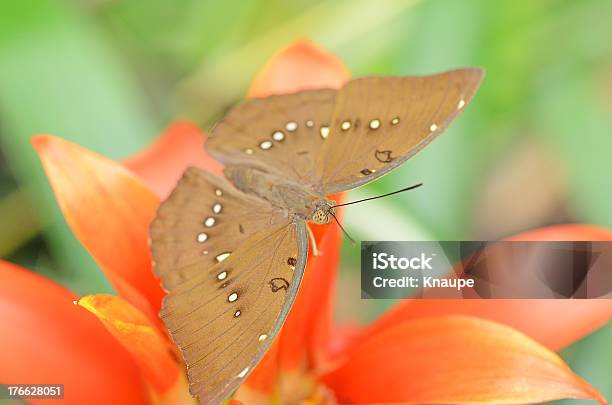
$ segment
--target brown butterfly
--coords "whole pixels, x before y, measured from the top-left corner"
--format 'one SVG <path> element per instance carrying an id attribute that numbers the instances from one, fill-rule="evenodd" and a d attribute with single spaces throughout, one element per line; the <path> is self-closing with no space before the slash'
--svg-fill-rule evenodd
<path id="1" fill-rule="evenodd" d="M 190 391 L 204 403 L 219 403 L 240 385 L 266 352 L 287 316 L 301 281 L 308 253 L 308 221 L 320 224 L 331 222 L 335 203 L 326 195 L 352 189 L 370 182 L 402 164 L 443 131 L 471 100 L 483 76 L 482 69 L 459 69 L 435 75 L 418 77 L 369 77 L 352 80 L 338 90 L 320 89 L 245 101 L 234 108 L 216 125 L 206 146 L 207 151 L 225 165 L 224 179 L 197 168 L 188 169 L 170 196 L 161 206 L 151 228 L 152 249 L 156 271 L 168 292 L 160 315 L 181 350 L 188 368 Z"/>

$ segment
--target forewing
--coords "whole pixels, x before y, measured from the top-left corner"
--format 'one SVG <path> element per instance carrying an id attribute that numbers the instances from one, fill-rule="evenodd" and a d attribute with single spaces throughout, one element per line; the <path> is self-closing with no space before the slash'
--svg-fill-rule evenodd
<path id="1" fill-rule="evenodd" d="M 200 273 L 183 283 L 165 298 L 161 316 L 173 339 L 182 350 L 188 369 L 191 393 L 199 396 L 202 403 L 219 403 L 236 389 L 260 360 L 269 347 L 285 319 L 296 294 L 305 267 L 307 251 L 306 226 L 303 222 L 281 224 L 255 233 L 226 260 Z"/>
<path id="2" fill-rule="evenodd" d="M 263 201 L 249 196 L 237 190 L 228 181 L 197 168 L 189 168 L 185 173 L 170 196 L 160 207 L 151 228 L 151 247 L 154 263 L 154 271 L 161 277 L 165 290 L 171 290 L 184 282 L 205 271 L 227 257 L 251 235 L 260 230 L 285 221 L 286 217 Z"/>
<path id="3" fill-rule="evenodd" d="M 272 96 L 265 98 L 248 100 L 234 107 L 216 126 L 206 144 L 209 153 L 225 164 L 248 164 L 277 172 L 306 184 L 314 184 L 312 175 L 319 151 L 329 133 L 329 126 L 334 106 L 336 90 L 324 89 L 322 90 L 308 90 L 293 94 Z"/>
<path id="4" fill-rule="evenodd" d="M 476 91 L 483 76 L 482 69 L 460 69 L 430 76 L 400 77 L 372 77 L 356 79 L 346 84 L 337 94 L 330 135 L 319 153 L 315 176 L 322 185 L 323 192 L 327 194 L 352 189 L 376 179 L 406 161 L 442 132 L 470 101 Z"/>

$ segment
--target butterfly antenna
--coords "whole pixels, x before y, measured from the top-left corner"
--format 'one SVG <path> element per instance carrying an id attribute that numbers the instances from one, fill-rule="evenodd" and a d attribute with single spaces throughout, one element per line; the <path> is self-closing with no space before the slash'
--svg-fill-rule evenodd
<path id="1" fill-rule="evenodd" d="M 389 196 L 414 189 L 419 187 L 423 185 L 423 183 L 419 183 L 419 184 L 414 185 L 392 192 L 378 196 L 363 199 L 347 203 L 335 205 L 329 208 L 332 208 L 350 205 L 367 201 L 381 198 Z"/>
<path id="2" fill-rule="evenodd" d="M 355 240 L 352 238 L 341 224 L 337 217 L 335 215 L 330 209 L 328 212 L 334 219 L 340 228 L 349 240 L 353 246 L 356 244 Z"/>

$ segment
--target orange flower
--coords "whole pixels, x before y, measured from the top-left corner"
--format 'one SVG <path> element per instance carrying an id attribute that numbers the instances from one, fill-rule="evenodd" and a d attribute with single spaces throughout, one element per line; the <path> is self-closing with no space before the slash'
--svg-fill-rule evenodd
<path id="1" fill-rule="evenodd" d="M 147 244 L 147 229 L 159 203 L 188 164 L 198 165 L 218 173 L 219 165 L 203 153 L 203 134 L 187 123 L 172 126 L 160 142 L 122 166 L 71 143 L 52 136 L 38 136 L 32 141 L 40 156 L 65 218 L 85 248 L 92 254 L 120 296 L 98 295 L 83 297 L 73 306 L 74 295 L 60 286 L 8 263 L 0 263 L 0 316 L 9 327 L 0 332 L 0 382 L 64 383 L 67 403 L 160 404 L 190 403 L 183 366 L 157 315 L 163 292 L 152 272 Z M 489 301 L 447 303 L 405 300 L 374 324 L 364 328 L 338 329 L 332 323 L 333 296 L 341 235 L 336 225 L 315 228 L 322 256 L 311 258 L 294 307 L 272 348 L 235 397 L 248 405 L 280 399 L 285 403 L 335 403 L 409 402 L 432 403 L 531 403 L 563 398 L 586 398 L 606 401 L 596 390 L 573 373 L 558 356 L 528 336 L 554 349 L 571 342 L 550 337 L 570 333 L 573 340 L 587 333 L 611 316 L 612 308 L 597 301 L 584 301 L 549 329 L 538 317 L 550 317 L 570 301 L 542 301 L 520 304 Z M 310 44 L 301 41 L 276 55 L 256 80 L 250 96 L 309 87 L 339 85 L 348 78 L 340 61 Z M 564 229 L 568 238 L 612 239 L 612 232 L 575 224 Z M 551 229 L 532 233 L 526 237 L 541 238 L 540 232 L 556 232 Z M 503 315 L 498 309 L 514 311 Z M 292 66 L 302 67 L 297 75 Z M 512 324 L 517 331 L 500 323 Z"/>

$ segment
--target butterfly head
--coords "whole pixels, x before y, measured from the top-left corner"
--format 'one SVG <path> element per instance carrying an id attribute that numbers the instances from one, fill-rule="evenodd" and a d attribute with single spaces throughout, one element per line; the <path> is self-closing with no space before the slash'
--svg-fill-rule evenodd
<path id="1" fill-rule="evenodd" d="M 330 222 L 335 214 L 335 209 L 333 208 L 336 202 L 329 200 L 325 199 L 317 202 L 315 205 L 310 218 L 315 224 L 326 224 Z"/>

